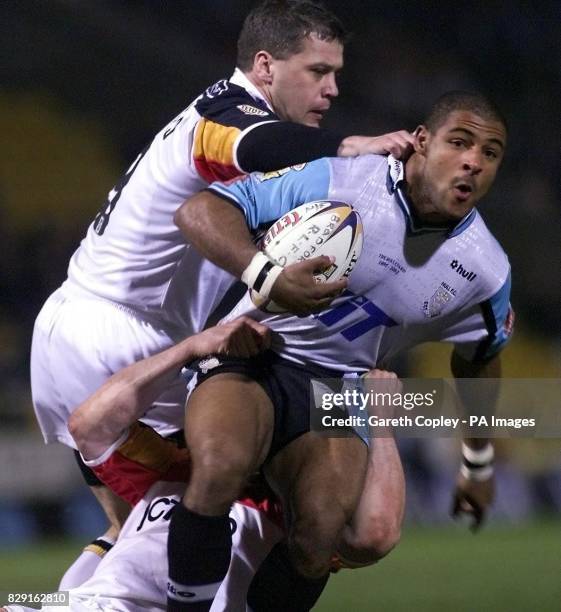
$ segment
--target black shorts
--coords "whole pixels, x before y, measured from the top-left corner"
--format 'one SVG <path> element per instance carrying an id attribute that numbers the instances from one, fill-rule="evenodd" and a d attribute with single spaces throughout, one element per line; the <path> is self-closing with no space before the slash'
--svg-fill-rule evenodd
<path id="1" fill-rule="evenodd" d="M 271 400 L 274 410 L 274 428 L 271 446 L 267 458 L 271 458 L 294 439 L 310 431 L 311 379 L 341 379 L 343 373 L 313 365 L 301 365 L 283 358 L 272 351 L 267 351 L 251 359 L 228 358 L 220 356 L 202 359 L 189 366 L 197 372 L 197 387 L 215 375 L 229 372 L 241 374 L 259 383 Z"/>
<path id="2" fill-rule="evenodd" d="M 99 479 L 95 473 L 90 467 L 85 464 L 78 450 L 74 450 L 73 452 L 76 461 L 84 479 L 88 486 L 92 487 L 96 487 L 105 486 L 103 482 Z"/>

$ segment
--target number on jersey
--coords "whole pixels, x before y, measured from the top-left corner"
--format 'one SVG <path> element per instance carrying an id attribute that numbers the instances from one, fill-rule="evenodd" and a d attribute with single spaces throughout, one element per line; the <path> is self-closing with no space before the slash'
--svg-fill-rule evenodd
<path id="1" fill-rule="evenodd" d="M 123 190 L 127 185 L 135 170 L 147 151 L 149 147 L 146 147 L 137 157 L 123 176 L 109 193 L 107 200 L 96 216 L 94 220 L 93 228 L 96 233 L 101 236 L 105 231 L 109 222 L 111 213 L 112 213 L 120 197 Z"/>

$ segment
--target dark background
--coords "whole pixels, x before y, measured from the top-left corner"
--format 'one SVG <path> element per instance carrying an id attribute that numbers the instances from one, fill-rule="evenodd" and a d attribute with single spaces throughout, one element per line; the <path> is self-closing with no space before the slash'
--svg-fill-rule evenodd
<path id="1" fill-rule="evenodd" d="M 35 431 L 28 381 L 29 349 L 33 321 L 45 298 L 65 279 L 67 262 L 113 184 L 155 133 L 213 81 L 229 76 L 234 68 L 237 32 L 253 1 L 84 0 L 8 1 L 0 2 L 0 249 L 0 420 L 5 437 Z M 413 130 L 441 93 L 458 88 L 483 91 L 496 101 L 508 119 L 510 130 L 507 154 L 494 189 L 479 208 L 511 259 L 513 270 L 513 304 L 517 313 L 517 332 L 509 351 L 509 376 L 559 376 L 561 335 L 561 210 L 560 206 L 561 10 L 560 2 L 353 2 L 326 2 L 353 32 L 340 81 L 340 96 L 323 125 L 347 133 L 378 134 L 403 128 Z M 561 470 L 558 450 L 537 453 L 534 446 L 523 455 L 517 446 L 518 468 L 532 480 L 552 474 L 558 486 Z M 538 486 L 539 506 L 559 510 L 561 501 L 550 488 Z M 435 463 L 423 448 L 413 448 L 412 478 L 419 480 L 419 465 Z M 506 510 L 520 509 L 519 492 L 504 500 Z M 7 496 L 14 499 L 21 497 L 22 480 Z M 430 513 L 426 500 L 416 506 Z M 38 458 L 27 472 L 37 472 Z M 9 490 L 0 477 L 0 490 Z"/>
<path id="2" fill-rule="evenodd" d="M 18 175 L 0 175 L 0 229 L 9 252 L 1 260 L 1 316 L 22 329 L 17 335 L 27 342 L 32 321 L 44 298 L 64 279 L 67 260 L 116 178 L 159 129 L 211 82 L 229 75 L 234 67 L 237 32 L 253 1 L 161 2 L 154 0 L 99 0 L 87 2 L 52 0 L 48 2 L 3 2 L 0 7 L 0 83 L 0 113 L 5 140 L 2 150 Z M 495 188 L 479 208 L 512 260 L 513 272 L 513 300 L 520 322 L 541 337 L 561 337 L 560 297 L 561 229 L 559 152 L 561 148 L 561 126 L 558 119 L 561 102 L 561 4 L 552 2 L 529 3 L 459 2 L 369 2 L 356 0 L 344 9 L 339 2 L 328 2 L 354 34 L 346 51 L 346 66 L 340 78 L 340 97 L 323 125 L 349 133 L 375 134 L 402 128 L 414 129 L 439 93 L 456 88 L 476 89 L 489 94 L 506 114 L 510 127 L 508 151 Z M 27 368 L 24 349 L 16 355 L 20 374 Z M 50 124 L 52 132 L 46 144 L 43 133 Z M 11 180 L 20 184 L 18 189 L 9 188 Z"/>

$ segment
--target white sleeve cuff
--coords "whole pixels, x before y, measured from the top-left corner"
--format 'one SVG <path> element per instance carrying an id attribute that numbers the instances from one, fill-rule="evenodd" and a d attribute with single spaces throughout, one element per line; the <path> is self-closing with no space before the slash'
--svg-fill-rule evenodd
<path id="1" fill-rule="evenodd" d="M 106 462 L 113 453 L 125 442 L 129 435 L 129 428 L 126 428 L 115 442 L 114 442 L 97 458 L 90 460 L 86 460 L 81 452 L 80 455 L 85 465 L 91 468 L 96 467 Z"/>

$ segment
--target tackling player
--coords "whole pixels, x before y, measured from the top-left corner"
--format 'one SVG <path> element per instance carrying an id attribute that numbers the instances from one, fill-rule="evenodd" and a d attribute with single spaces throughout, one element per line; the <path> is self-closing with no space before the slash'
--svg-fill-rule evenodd
<path id="1" fill-rule="evenodd" d="M 115 610 L 135 612 L 139 610 L 165 610 L 167 573 L 166 544 L 171 511 L 179 501 L 189 477 L 190 463 L 188 451 L 161 437 L 152 429 L 137 422 L 150 404 L 165 388 L 182 367 L 197 358 L 211 353 L 247 356 L 257 354 L 269 346 L 271 337 L 266 327 L 247 318 L 240 318 L 230 323 L 212 328 L 186 339 L 168 350 L 120 371 L 73 413 L 68 427 L 85 462 L 111 489 L 133 507 L 116 544 L 97 567 L 91 578 L 79 586 L 70 590 L 69 610 Z M 240 610 L 245 608 L 245 595 L 251 576 L 270 548 L 283 536 L 282 511 L 273 494 L 263 485 L 255 485 L 233 506 L 230 518 L 230 528 L 236 543 L 229 573 L 232 582 L 225 581 L 215 605 L 215 610 Z M 45 606 L 43 610 L 60 610 L 61 606 L 53 607 Z M 10 612 L 27 608 L 7 606 Z"/>
<path id="2" fill-rule="evenodd" d="M 188 451 L 161 437 L 152 429 L 136 421 L 186 363 L 208 354 L 248 356 L 261 352 L 271 344 L 267 327 L 243 317 L 188 338 L 165 351 L 128 367 L 113 376 L 71 415 L 69 428 L 85 462 L 115 493 L 123 497 L 133 508 L 122 529 L 118 541 L 84 583 L 70 590 L 69 608 L 75 612 L 94 609 L 133 612 L 140 610 L 164 610 L 166 606 L 167 560 L 166 549 L 169 521 L 174 507 L 179 503 L 190 473 L 190 457 Z M 274 494 L 256 478 L 230 510 L 229 525 L 233 539 L 233 551 L 227 577 L 219 590 L 212 609 L 218 611 L 245 610 L 246 593 L 252 576 L 269 551 L 285 535 L 282 509 Z M 398 458 L 389 441 L 390 450 L 379 448 L 368 468 L 369 486 L 364 488 L 369 497 L 363 504 L 372 516 L 372 508 L 386 503 L 377 492 L 399 484 L 399 476 L 384 484 L 385 474 L 378 474 L 380 464 L 388 466 Z M 350 561 L 358 544 L 355 525 L 349 523 L 341 539 L 341 546 Z M 394 542 L 388 540 L 388 530 L 380 525 L 379 551 L 382 556 Z M 299 608 L 298 592 L 292 589 L 285 610 L 296 612 Z M 32 609 L 19 606 L 7 606 L 2 612 L 26 612 Z M 45 612 L 61 611 L 62 606 L 42 606 Z M 396 514 L 403 513 L 403 499 L 397 498 Z M 360 508 L 353 520 L 360 523 L 365 513 Z M 375 371 L 370 376 L 381 378 L 391 376 L 387 373 Z M 265 594 L 274 593 L 267 584 L 261 584 Z M 254 612 L 271 610 L 268 606 L 258 606 Z M 345 564 L 338 558 L 335 568 Z"/>
<path id="3" fill-rule="evenodd" d="M 335 300 L 331 309 L 316 316 L 269 315 L 256 309 L 247 295 L 232 314 L 248 313 L 276 331 L 271 351 L 253 361 L 221 359 L 201 377 L 189 403 L 185 431 L 193 462 L 193 473 L 182 505 L 175 510 L 170 527 L 169 560 L 171 580 L 188 590 L 198 590 L 199 597 L 168 608 L 176 610 L 207 610 L 227 565 L 229 541 L 226 525 L 228 507 L 252 470 L 265 462 L 269 480 L 291 512 L 288 557 L 312 589 L 326 575 L 338 532 L 354 508 L 354 501 L 361 486 L 365 452 L 355 438 L 326 438 L 309 431 L 309 409 L 306 394 L 311 378 L 366 371 L 422 341 L 453 342 L 451 367 L 454 377 L 500 377 L 499 353 L 509 338 L 513 320 L 509 306 L 510 268 L 507 258 L 474 206 L 492 186 L 506 147 L 506 124 L 498 110 L 481 95 L 453 91 L 439 99 L 426 120 L 415 132 L 415 153 L 404 163 L 381 156 L 320 160 L 275 178 L 257 174 L 228 186 L 218 184 L 189 200 L 183 208 L 188 236 L 204 255 L 238 276 L 253 268 L 252 278 L 279 272 L 252 244 L 248 230 L 267 220 L 273 221 L 304 201 L 337 199 L 349 203 L 360 213 L 364 228 L 364 249 L 343 295 Z M 456 510 L 473 514 L 479 522 L 492 497 L 492 446 L 485 439 L 464 441 L 464 464 L 457 483 Z M 277 545 L 262 571 L 279 566 L 288 552 Z M 276 303 L 287 282 L 284 273 L 277 277 L 270 292 Z M 213 567 L 205 553 L 212 532 Z M 226 237 L 216 223 L 217 215 L 230 228 Z M 181 549 L 200 552 L 186 558 Z M 224 553 L 220 556 L 216 548 L 220 537 Z M 245 249 L 239 246 L 245 235 Z"/>
<path id="4" fill-rule="evenodd" d="M 66 425 L 71 412 L 106 380 L 123 367 L 166 348 L 187 335 L 200 331 L 235 279 L 206 263 L 186 242 L 181 233 L 182 218 L 173 216 L 185 199 L 206 186 L 210 181 L 231 179 L 254 170 L 272 170 L 327 155 L 355 155 L 366 152 L 406 152 L 412 137 L 404 131 L 376 138 L 346 137 L 318 128 L 321 120 L 338 94 L 336 74 L 342 68 L 345 31 L 336 16 L 309 0 L 265 1 L 248 15 L 239 38 L 237 67 L 231 79 L 216 82 L 164 127 L 138 156 L 109 194 L 69 264 L 68 279 L 46 302 L 35 323 L 31 355 L 31 384 L 35 411 L 46 443 L 57 441 L 75 447 Z M 79 583 L 96 566 L 98 554 L 109 548 L 129 510 L 81 464 L 87 481 L 108 515 L 111 527 L 67 574 L 60 587 L 65 588 Z M 145 421 L 165 436 L 183 427 L 184 386 L 179 376 L 155 402 Z M 304 301 L 315 306 L 328 303 L 344 284 L 316 286 L 309 282 L 316 261 L 293 269 L 289 281 L 296 279 Z"/>

